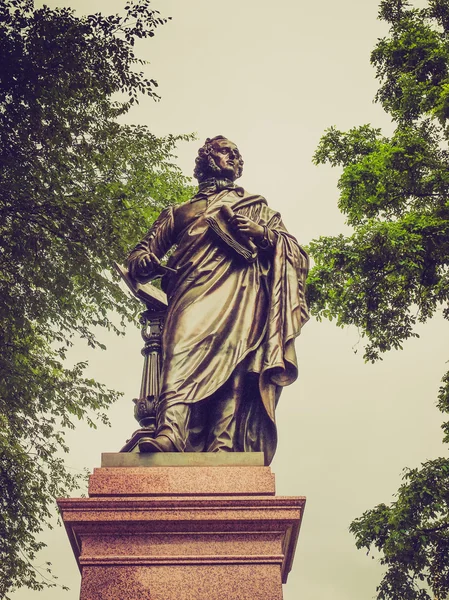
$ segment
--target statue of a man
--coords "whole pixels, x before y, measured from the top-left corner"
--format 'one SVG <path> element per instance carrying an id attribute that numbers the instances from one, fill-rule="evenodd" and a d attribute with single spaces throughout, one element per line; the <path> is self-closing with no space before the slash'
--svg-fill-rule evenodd
<path id="1" fill-rule="evenodd" d="M 162 289 L 167 293 L 168 309 L 162 340 L 161 391 L 156 411 L 157 431 L 154 439 L 144 437 L 139 444 L 140 452 L 227 451 L 263 451 L 268 465 L 274 454 L 277 442 L 275 411 L 282 387 L 291 383 L 298 377 L 294 341 L 308 317 L 304 288 L 308 267 L 307 255 L 285 228 L 278 212 L 271 210 L 262 196 L 250 194 L 234 183 L 242 174 L 243 161 L 236 145 L 221 135 L 207 140 L 199 151 L 194 174 L 199 183 L 199 191 L 189 202 L 164 209 L 146 236 L 128 256 L 129 275 L 144 283 L 161 271 L 160 260 L 173 247 L 162 282 Z"/>

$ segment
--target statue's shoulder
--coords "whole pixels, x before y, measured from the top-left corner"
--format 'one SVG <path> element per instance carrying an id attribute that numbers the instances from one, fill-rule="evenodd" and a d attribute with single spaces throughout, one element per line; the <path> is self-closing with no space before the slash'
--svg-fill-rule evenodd
<path id="1" fill-rule="evenodd" d="M 177 205 L 173 207 L 173 217 L 174 221 L 175 229 L 178 232 L 185 228 L 186 226 L 198 216 L 198 214 L 204 212 L 206 205 L 206 200 L 196 200 L 193 202 L 189 200 L 181 204 Z"/>
<path id="2" fill-rule="evenodd" d="M 182 213 L 185 212 L 192 203 L 191 200 L 188 200 L 181 203 L 182 204 L 177 204 L 172 206 L 174 216 Z"/>
<path id="3" fill-rule="evenodd" d="M 239 197 L 235 203 L 235 208 L 242 208 L 256 204 L 264 205 L 267 206 L 268 204 L 266 199 L 262 196 L 258 194 L 255 194 L 248 192 L 242 188 L 240 188 L 241 192 L 237 194 Z"/>
<path id="4" fill-rule="evenodd" d="M 189 200 L 177 205 L 173 206 L 173 215 L 176 220 L 182 219 L 189 215 L 193 213 L 195 214 L 203 209 L 206 203 L 206 200 L 197 200 L 193 201 Z"/>

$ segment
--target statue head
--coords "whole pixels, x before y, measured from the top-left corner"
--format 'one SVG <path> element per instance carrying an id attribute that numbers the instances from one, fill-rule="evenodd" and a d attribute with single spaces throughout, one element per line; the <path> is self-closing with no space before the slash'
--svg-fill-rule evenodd
<path id="1" fill-rule="evenodd" d="M 220 135 L 213 138 L 207 138 L 204 145 L 200 148 L 195 162 L 194 177 L 200 182 L 211 177 L 231 179 L 233 181 L 240 177 L 243 171 L 243 160 L 237 147 L 235 144 L 223 136 Z"/>

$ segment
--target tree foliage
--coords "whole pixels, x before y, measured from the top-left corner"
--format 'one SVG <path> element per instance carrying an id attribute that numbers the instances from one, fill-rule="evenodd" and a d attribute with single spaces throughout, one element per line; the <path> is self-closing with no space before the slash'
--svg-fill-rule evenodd
<path id="1" fill-rule="evenodd" d="M 449 318 L 449 0 L 429 0 L 424 8 L 417 8 L 405 0 L 381 0 L 379 18 L 389 23 L 389 34 L 378 42 L 371 56 L 380 85 L 376 99 L 391 117 L 394 129 L 390 138 L 371 125 L 358 126 L 345 133 L 331 128 L 323 135 L 314 157 L 315 164 L 327 163 L 341 167 L 339 207 L 354 230 L 351 236 L 323 237 L 311 243 L 310 248 L 315 264 L 309 279 L 309 298 L 314 314 L 319 318 L 335 319 L 338 325 L 356 325 L 366 340 L 365 360 L 376 361 L 387 350 L 401 348 L 406 339 L 417 336 L 416 324 L 425 322 L 437 312 Z M 386 566 L 386 573 L 378 588 L 378 600 L 447 598 L 449 590 L 449 459 L 442 458 L 424 464 L 421 469 L 407 470 L 396 500 L 391 506 L 381 505 L 366 513 L 350 525 L 358 547 L 382 550 L 381 562 Z M 443 413 L 449 413 L 449 376 L 447 372 L 440 390 L 438 406 Z M 443 426 L 445 442 L 449 442 L 449 425 L 447 421 Z"/>
<path id="2" fill-rule="evenodd" d="M 32 0 L 1 0 L 0 5 L 0 387 L 0 598 L 21 584 L 37 590 L 55 583 L 39 576 L 32 564 L 43 544 L 36 536 L 50 523 L 55 512 L 54 497 L 66 495 L 78 485 L 78 477 L 66 469 L 61 451 L 67 451 L 63 430 L 74 427 L 77 419 L 86 419 L 93 427 L 97 418 L 106 421 L 105 410 L 119 395 L 84 374 L 86 363 L 68 367 L 64 359 L 74 340 L 82 337 L 93 348 L 103 347 L 94 332 L 95 325 L 119 332 L 121 326 L 112 321 L 111 313 L 119 314 L 122 324 L 135 313 L 111 268 L 113 261 L 122 259 L 136 239 L 140 237 L 164 205 L 185 199 L 191 193 L 186 179 L 172 161 L 177 142 L 192 136 L 154 137 L 146 127 L 122 125 L 119 120 L 143 94 L 157 99 L 156 82 L 146 77 L 133 49 L 136 38 L 151 38 L 157 28 L 168 21 L 151 8 L 149 0 L 129 1 L 122 15 L 76 17 L 70 9 L 34 9 Z"/>

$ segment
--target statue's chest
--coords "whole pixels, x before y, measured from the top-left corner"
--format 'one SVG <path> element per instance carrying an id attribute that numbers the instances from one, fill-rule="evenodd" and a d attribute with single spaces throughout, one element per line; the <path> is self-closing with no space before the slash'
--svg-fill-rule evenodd
<path id="1" fill-rule="evenodd" d="M 174 218 L 176 235 L 178 236 L 187 229 L 201 217 L 203 216 L 207 208 L 207 204 L 206 200 L 199 200 L 194 202 L 185 204 L 179 207 L 175 212 Z"/>
<path id="2" fill-rule="evenodd" d="M 220 194 L 219 196 L 211 197 L 207 200 L 203 199 L 187 203 L 182 205 L 176 209 L 174 217 L 175 223 L 175 231 L 177 237 L 187 231 L 191 234 L 195 233 L 200 234 L 208 228 L 206 217 L 211 213 L 218 211 L 223 204 L 231 204 L 236 201 L 233 196 L 225 192 Z"/>

